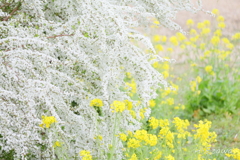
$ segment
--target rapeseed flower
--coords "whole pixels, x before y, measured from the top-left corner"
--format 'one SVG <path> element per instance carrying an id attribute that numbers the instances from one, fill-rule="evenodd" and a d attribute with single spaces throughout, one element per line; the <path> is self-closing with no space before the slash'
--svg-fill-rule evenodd
<path id="1" fill-rule="evenodd" d="M 141 146 L 140 143 L 141 141 L 134 138 L 130 138 L 128 142 L 127 143 L 127 147 L 130 148 L 137 148 Z"/>
<path id="2" fill-rule="evenodd" d="M 217 36 L 213 36 L 211 40 L 211 43 L 214 45 L 218 45 L 220 41 L 220 38 Z"/>
<path id="3" fill-rule="evenodd" d="M 210 28 L 203 28 L 201 34 L 202 35 L 206 35 L 210 33 L 211 32 Z"/>
<path id="4" fill-rule="evenodd" d="M 169 98 L 166 100 L 168 105 L 173 105 L 174 103 L 174 99 L 173 98 Z"/>
<path id="5" fill-rule="evenodd" d="M 138 160 L 137 155 L 134 153 L 131 157 L 131 158 L 127 160 Z"/>
<path id="6" fill-rule="evenodd" d="M 219 24 L 218 22 L 218 28 L 223 29 L 226 27 L 225 23 L 224 22 L 220 22 Z"/>
<path id="7" fill-rule="evenodd" d="M 189 26 L 190 27 L 194 25 L 194 21 L 192 19 L 188 19 L 186 23 L 188 27 Z"/>
<path id="8" fill-rule="evenodd" d="M 58 141 L 56 141 L 53 146 L 54 148 L 59 147 L 61 147 L 62 143 Z"/>
<path id="9" fill-rule="evenodd" d="M 240 33 L 235 33 L 232 37 L 233 40 L 239 40 L 240 38 Z"/>
<path id="10" fill-rule="evenodd" d="M 156 44 L 158 45 L 155 45 L 156 50 L 159 51 L 163 51 L 164 49 L 162 45 L 160 44 Z"/>
<path id="11" fill-rule="evenodd" d="M 154 35 L 153 38 L 154 43 L 155 42 L 159 42 L 161 38 L 160 35 Z"/>
<path id="12" fill-rule="evenodd" d="M 43 128 L 45 127 L 46 128 L 50 128 L 50 125 L 57 122 L 56 118 L 53 116 L 42 116 L 42 124 L 38 125 Z"/>
<path id="13" fill-rule="evenodd" d="M 126 108 L 125 102 L 119 101 L 115 101 L 111 104 L 111 108 L 113 111 L 111 112 L 123 112 Z"/>
<path id="14" fill-rule="evenodd" d="M 81 152 L 79 153 L 82 158 L 82 160 L 92 160 L 92 154 L 91 156 L 90 151 L 86 150 L 81 150 L 83 151 L 79 151 Z"/>
<path id="15" fill-rule="evenodd" d="M 218 37 L 222 36 L 222 31 L 219 29 L 217 29 L 214 33 L 214 35 Z"/>
<path id="16" fill-rule="evenodd" d="M 158 122 L 159 124 L 159 120 L 153 117 L 151 117 L 149 121 L 150 124 L 148 125 L 153 128 L 151 129 L 155 129 L 159 126 Z"/>
<path id="17" fill-rule="evenodd" d="M 102 107 L 103 105 L 103 103 L 101 99 L 93 99 L 92 101 L 91 99 L 90 106 L 95 107 L 93 106 L 98 107 Z"/>
<path id="18" fill-rule="evenodd" d="M 224 20 L 225 20 L 223 16 L 218 16 L 217 19 L 218 22 L 224 22 Z"/>
<path id="19" fill-rule="evenodd" d="M 205 67 L 205 71 L 208 73 L 210 73 L 212 71 L 213 67 L 209 65 Z"/>
<path id="20" fill-rule="evenodd" d="M 155 107 L 156 106 L 156 102 L 154 100 L 150 100 L 149 103 L 150 108 L 151 107 Z"/>
<path id="21" fill-rule="evenodd" d="M 120 139 L 125 142 L 126 140 L 127 142 L 127 135 L 123 133 L 120 133 L 119 136 Z"/>
<path id="22" fill-rule="evenodd" d="M 231 154 L 224 154 L 228 157 L 231 158 L 232 156 L 233 159 L 240 160 L 240 149 L 236 148 L 234 148 L 231 150 Z"/>
<path id="23" fill-rule="evenodd" d="M 177 37 L 173 36 L 171 38 L 170 36 L 170 41 L 173 45 L 178 46 L 178 41 Z"/>
<path id="24" fill-rule="evenodd" d="M 131 110 L 133 106 L 132 102 L 128 100 L 124 100 L 125 104 L 125 105 L 129 111 L 130 110 Z"/>
<path id="25" fill-rule="evenodd" d="M 219 15 L 219 10 L 217 9 L 213 9 L 212 12 L 213 14 L 218 15 Z"/>
<path id="26" fill-rule="evenodd" d="M 205 24 L 203 23 L 198 23 L 197 26 L 198 29 L 203 29 L 205 26 Z"/>
<path id="27" fill-rule="evenodd" d="M 164 157 L 166 158 L 164 159 L 169 160 L 175 160 L 175 158 L 171 155 L 169 155 Z"/>

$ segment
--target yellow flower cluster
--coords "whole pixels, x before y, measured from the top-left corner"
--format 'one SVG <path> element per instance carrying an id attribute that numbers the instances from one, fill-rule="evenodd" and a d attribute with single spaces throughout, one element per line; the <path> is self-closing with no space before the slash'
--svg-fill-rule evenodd
<path id="1" fill-rule="evenodd" d="M 56 141 L 53 146 L 54 148 L 59 147 L 63 146 L 62 145 L 62 143 L 58 141 Z"/>
<path id="2" fill-rule="evenodd" d="M 126 85 L 131 88 L 131 90 L 129 94 L 131 97 L 136 93 L 137 93 L 137 87 L 136 83 L 134 79 L 132 79 L 131 82 L 126 82 Z"/>
<path id="3" fill-rule="evenodd" d="M 123 112 L 126 108 L 126 106 L 125 102 L 119 101 L 114 101 L 111 105 L 112 112 Z"/>
<path id="4" fill-rule="evenodd" d="M 231 157 L 236 160 L 240 160 L 240 149 L 236 148 L 235 148 L 230 151 L 233 153 L 229 154 L 224 154 L 228 157 Z"/>
<path id="5" fill-rule="evenodd" d="M 127 143 L 127 147 L 130 148 L 137 148 L 141 146 L 140 143 L 141 141 L 134 138 L 130 138 Z"/>
<path id="6" fill-rule="evenodd" d="M 79 151 L 81 152 L 79 153 L 82 158 L 82 160 L 92 160 L 92 154 L 91 156 L 90 151 L 86 150 L 81 150 L 83 151 Z"/>
<path id="7" fill-rule="evenodd" d="M 137 155 L 134 153 L 129 160 L 138 160 Z"/>
<path id="8" fill-rule="evenodd" d="M 211 122 L 206 120 L 204 121 L 199 121 L 199 125 L 195 124 L 194 127 L 198 129 L 194 132 L 196 132 L 194 136 L 195 139 L 199 139 L 202 146 L 201 150 L 199 150 L 205 153 L 209 152 L 211 145 L 211 143 L 216 142 L 216 138 L 217 136 L 215 132 L 209 132 L 209 130 L 211 126 Z"/>
<path id="9" fill-rule="evenodd" d="M 186 130 L 190 124 L 188 120 L 183 120 L 178 117 L 175 117 L 172 123 L 174 123 L 177 130 L 178 131 L 177 136 L 179 138 L 187 139 L 186 138 L 186 136 L 190 136 L 190 132 L 186 131 Z"/>
<path id="10" fill-rule="evenodd" d="M 213 67 L 210 65 L 209 65 L 205 67 L 205 71 L 209 74 L 211 75 L 215 75 L 214 70 L 213 72 Z"/>
<path id="11" fill-rule="evenodd" d="M 202 80 L 203 79 L 199 76 L 198 75 L 194 81 L 190 81 L 190 87 L 192 92 L 196 92 L 198 95 L 202 92 L 199 90 L 198 89 L 198 83 L 199 85 Z"/>
<path id="12" fill-rule="evenodd" d="M 102 107 L 103 105 L 103 103 L 101 99 L 93 99 L 92 101 L 91 99 L 90 106 L 94 107 L 92 106 L 98 107 Z"/>
<path id="13" fill-rule="evenodd" d="M 46 128 L 50 128 L 50 125 L 57 122 L 56 118 L 53 116 L 42 116 L 42 124 L 38 125 L 43 128 L 45 127 Z"/>

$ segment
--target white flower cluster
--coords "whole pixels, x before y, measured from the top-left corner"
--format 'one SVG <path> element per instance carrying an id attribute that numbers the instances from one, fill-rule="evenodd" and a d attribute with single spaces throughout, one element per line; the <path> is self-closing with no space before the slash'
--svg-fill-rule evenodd
<path id="1" fill-rule="evenodd" d="M 120 89 L 125 83 L 124 79 L 126 72 L 130 72 L 136 81 L 138 93 L 142 103 L 137 107 L 136 111 L 147 106 L 147 102 L 156 96 L 156 88 L 167 85 L 162 76 L 153 68 L 151 59 L 159 61 L 164 60 L 156 55 L 150 40 L 138 31 L 136 27 L 149 27 L 152 23 L 149 17 L 156 17 L 163 26 L 180 30 L 180 27 L 171 20 L 178 10 L 187 10 L 195 13 L 198 9 L 194 8 L 190 0 L 2 0 L 0 4 L 0 131 L 0 155 L 14 149 L 14 158 L 19 159 L 80 159 L 79 150 L 91 150 L 94 157 L 104 153 L 102 159 L 106 159 L 113 132 L 113 115 L 109 105 L 115 100 L 131 100 L 128 94 Z M 122 130 L 135 130 L 141 128 L 141 123 L 132 118 L 128 112 L 123 112 L 120 124 Z M 99 116 L 94 108 L 89 106 L 90 101 L 96 98 L 102 99 L 105 104 L 102 108 L 103 116 Z M 38 125 L 42 123 L 42 116 L 54 116 L 58 122 L 49 128 L 43 128 Z M 63 152 L 54 151 L 53 143 L 60 140 L 64 145 Z M 152 51 L 152 55 L 144 53 L 144 48 L 134 45 L 133 41 L 143 44 Z M 94 138 L 98 135 L 103 136 L 101 147 L 97 146 Z M 122 154 L 119 149 L 122 145 L 118 143 L 116 155 L 116 159 L 122 159 Z"/>

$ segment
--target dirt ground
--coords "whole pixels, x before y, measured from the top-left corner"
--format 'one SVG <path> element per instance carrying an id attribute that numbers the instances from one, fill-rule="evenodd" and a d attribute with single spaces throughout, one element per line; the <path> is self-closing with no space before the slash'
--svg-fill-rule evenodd
<path id="1" fill-rule="evenodd" d="M 203 9 L 207 11 L 211 11 L 215 8 L 219 10 L 220 13 L 225 19 L 226 28 L 223 33 L 228 35 L 229 34 L 234 32 L 240 32 L 240 0 L 202 0 L 203 4 Z M 186 30 L 187 29 L 186 25 L 186 21 L 189 19 L 193 19 L 195 22 L 195 24 L 204 20 L 210 20 L 215 18 L 203 12 L 199 12 L 195 14 L 194 14 L 187 12 L 181 12 L 177 14 L 177 16 L 175 22 L 179 24 L 182 28 Z M 162 34 L 168 35 L 174 32 L 168 29 L 160 29 L 162 30 L 158 31 Z M 195 1 L 197 0 L 193 0 L 191 1 Z"/>

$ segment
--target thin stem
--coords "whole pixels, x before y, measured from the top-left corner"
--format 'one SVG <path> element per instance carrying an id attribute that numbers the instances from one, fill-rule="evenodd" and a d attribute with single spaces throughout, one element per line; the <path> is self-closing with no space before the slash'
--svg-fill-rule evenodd
<path id="1" fill-rule="evenodd" d="M 17 6 L 18 7 L 15 7 L 11 13 L 10 14 L 10 15 L 4 18 L 3 21 L 8 21 L 9 18 L 18 10 L 21 5 L 21 2 L 19 2 Z"/>

